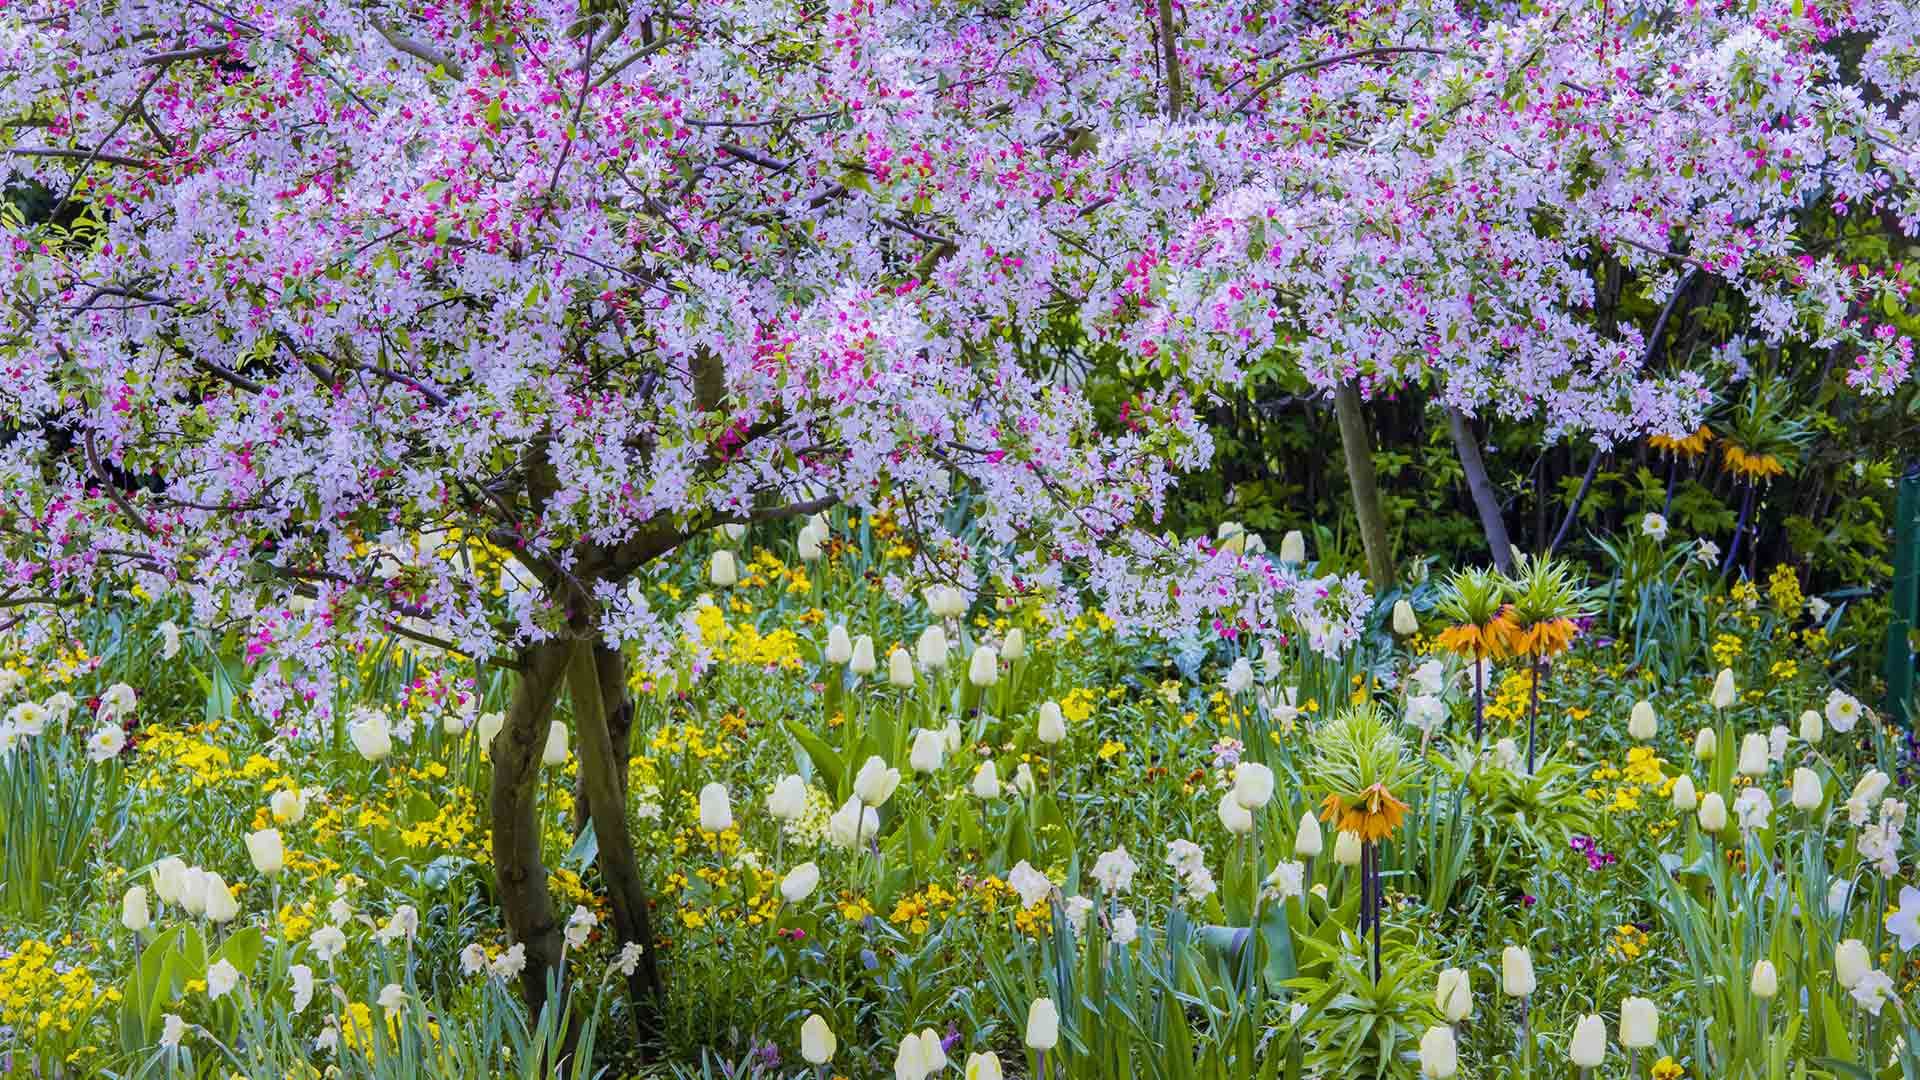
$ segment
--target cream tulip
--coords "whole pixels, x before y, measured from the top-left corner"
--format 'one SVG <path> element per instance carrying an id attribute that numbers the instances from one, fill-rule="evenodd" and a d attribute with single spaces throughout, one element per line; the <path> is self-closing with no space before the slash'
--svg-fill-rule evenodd
<path id="1" fill-rule="evenodd" d="M 1230 790 L 1222 794 L 1218 807 L 1218 815 L 1221 822 L 1228 832 L 1235 835 L 1246 835 L 1252 832 L 1254 827 L 1254 820 L 1251 812 L 1236 800 L 1233 792 Z"/>
<path id="2" fill-rule="evenodd" d="M 269 877 L 278 875 L 284 868 L 284 848 L 281 835 L 277 829 L 267 828 L 246 834 L 245 843 L 252 864 L 258 872 Z"/>
<path id="3" fill-rule="evenodd" d="M 964 1080 L 1004 1080 L 1004 1073 L 1000 1060 L 993 1051 L 970 1054 L 965 1065 Z"/>
<path id="4" fill-rule="evenodd" d="M 1457 1024 L 1465 1020 L 1472 1010 L 1472 994 L 1468 970 L 1456 967 L 1449 967 L 1441 971 L 1438 976 L 1435 995 L 1435 1009 L 1448 1023 Z"/>
<path id="5" fill-rule="evenodd" d="M 1292 530 L 1284 533 L 1279 550 L 1279 562 L 1297 565 L 1306 561 L 1304 536 L 1299 530 Z"/>
<path id="6" fill-rule="evenodd" d="M 385 713 L 378 710 L 366 710 L 360 717 L 349 724 L 348 732 L 357 752 L 369 762 L 376 762 L 388 756 L 392 750 L 390 723 Z"/>
<path id="7" fill-rule="evenodd" d="M 904 689 L 914 687 L 916 680 L 912 658 L 904 647 L 895 647 L 890 653 L 888 659 L 888 681 L 891 686 Z"/>
<path id="8" fill-rule="evenodd" d="M 1019 627 L 1012 627 L 1007 633 L 1001 645 L 999 652 L 1001 657 L 1011 663 L 1024 659 L 1026 652 L 1026 641 L 1024 630 Z"/>
<path id="9" fill-rule="evenodd" d="M 782 879 L 779 886 L 783 898 L 789 903 L 798 903 L 804 900 L 814 892 L 820 882 L 821 874 L 816 864 L 810 861 L 801 863 L 788 872 Z"/>
<path id="10" fill-rule="evenodd" d="M 1692 812 L 1698 807 L 1699 803 L 1696 787 L 1690 775 L 1683 774 L 1676 779 L 1671 794 L 1671 805 L 1675 812 L 1680 813 Z"/>
<path id="11" fill-rule="evenodd" d="M 1734 677 L 1730 668 L 1722 668 L 1716 677 L 1710 697 L 1710 703 L 1715 709 L 1724 710 L 1732 707 L 1737 699 Z"/>
<path id="12" fill-rule="evenodd" d="M 1296 857 L 1307 859 L 1319 856 L 1324 849 L 1323 835 L 1318 822 L 1310 811 L 1303 814 L 1294 841 L 1293 851 Z"/>
<path id="13" fill-rule="evenodd" d="M 161 903 L 181 903 L 188 867 L 179 857 L 168 856 L 155 863 L 150 872 L 150 878 L 154 887 L 154 892 Z"/>
<path id="14" fill-rule="evenodd" d="M 1337 833 L 1334 846 L 1334 860 L 1337 865 L 1345 867 L 1354 867 L 1360 864 L 1363 851 L 1361 841 L 1356 834 L 1342 831 Z"/>
<path id="15" fill-rule="evenodd" d="M 1777 996 L 1779 990 L 1777 970 L 1771 961 L 1764 958 L 1755 963 L 1750 980 L 1750 991 L 1754 997 L 1763 1000 L 1769 1000 Z"/>
<path id="16" fill-rule="evenodd" d="M 1843 941 L 1835 948 L 1834 965 L 1836 982 L 1843 990 L 1851 990 L 1860 983 L 1872 967 L 1868 951 L 1862 940 L 1849 938 Z"/>
<path id="17" fill-rule="evenodd" d="M 124 928 L 135 933 L 145 930 L 152 924 L 146 889 L 138 884 L 128 888 L 123 895 L 120 921 Z"/>
<path id="18" fill-rule="evenodd" d="M 835 624 L 829 630 L 825 658 L 829 664 L 842 665 L 849 663 L 853 656 L 853 643 L 845 624 Z"/>
<path id="19" fill-rule="evenodd" d="M 1419 625 L 1417 617 L 1410 603 L 1405 598 L 1395 602 L 1392 609 L 1392 629 L 1395 634 L 1402 637 L 1410 636 L 1418 631 Z"/>
<path id="20" fill-rule="evenodd" d="M 767 812 L 777 820 L 784 822 L 795 822 L 804 814 L 807 796 L 806 782 L 797 774 L 787 774 L 778 781 L 766 799 Z"/>
<path id="21" fill-rule="evenodd" d="M 801 1026 L 801 1053 L 804 1060 L 816 1066 L 823 1066 L 832 1061 L 837 1049 L 837 1039 L 824 1018 L 815 1012 L 808 1016 Z"/>
<path id="22" fill-rule="evenodd" d="M 1817 744 L 1822 740 L 1824 733 L 1824 722 L 1821 714 L 1817 711 L 1809 709 L 1801 713 L 1798 722 L 1799 739 L 1810 744 Z"/>
<path id="23" fill-rule="evenodd" d="M 1795 768 L 1792 778 L 1791 801 L 1796 808 L 1804 812 L 1810 812 L 1820 807 L 1824 800 L 1823 785 L 1817 773 L 1806 767 Z"/>
<path id="24" fill-rule="evenodd" d="M 1271 800 L 1275 785 L 1274 774 L 1270 768 L 1256 762 L 1242 761 L 1236 766 L 1232 791 L 1235 801 L 1250 811 L 1261 809 Z"/>
<path id="25" fill-rule="evenodd" d="M 233 920 L 239 914 L 239 906 L 221 875 L 213 872 L 203 872 L 201 880 L 201 891 L 206 919 L 218 925 Z"/>
<path id="26" fill-rule="evenodd" d="M 1699 825 L 1703 831 L 1712 834 L 1717 834 L 1726 828 L 1728 821 L 1728 810 L 1723 796 L 1717 792 L 1710 792 L 1701 799 L 1698 814 Z"/>
<path id="27" fill-rule="evenodd" d="M 1534 993 L 1537 983 L 1529 949 L 1521 946 L 1505 946 L 1502 955 L 1502 991 L 1510 997 L 1525 997 Z"/>
<path id="28" fill-rule="evenodd" d="M 1739 774 L 1751 777 L 1760 777 L 1766 774 L 1769 766 L 1768 741 L 1767 736 L 1758 732 L 1750 732 L 1742 738 L 1736 770 Z"/>
<path id="29" fill-rule="evenodd" d="M 854 674 L 863 677 L 874 673 L 878 668 L 873 640 L 870 635 L 863 634 L 855 639 L 849 664 L 849 670 Z"/>
<path id="30" fill-rule="evenodd" d="M 1703 728 L 1698 731 L 1694 744 L 1694 754 L 1697 759 L 1703 761 L 1711 761 L 1717 753 L 1717 737 L 1712 728 Z"/>
<path id="31" fill-rule="evenodd" d="M 1049 998 L 1041 997 L 1031 1003 L 1025 1031 L 1025 1046 L 1044 1052 L 1057 1047 L 1059 1039 L 1059 1015 L 1054 1002 Z"/>
<path id="32" fill-rule="evenodd" d="M 1645 700 L 1639 700 L 1632 708 L 1629 719 L 1628 730 L 1630 737 L 1641 742 L 1651 741 L 1657 733 L 1657 716 L 1651 703 Z"/>
<path id="33" fill-rule="evenodd" d="M 719 587 L 730 587 L 736 584 L 739 578 L 737 564 L 733 551 L 720 548 L 712 553 L 709 569 L 709 580 L 712 585 Z"/>
<path id="34" fill-rule="evenodd" d="M 856 775 L 853 790 L 860 802 L 867 806 L 876 808 L 885 804 L 899 785 L 901 776 L 899 769 L 887 767 L 885 761 L 877 755 L 868 757 Z"/>
<path id="35" fill-rule="evenodd" d="M 550 723 L 548 734 L 542 752 L 542 764 L 549 766 L 558 766 L 568 759 L 568 732 L 564 722 L 556 720 Z"/>
<path id="36" fill-rule="evenodd" d="M 943 763 L 945 752 L 945 741 L 941 732 L 932 730 L 922 729 L 916 735 L 910 748 L 909 763 L 914 772 L 923 774 L 937 772 Z"/>
<path id="37" fill-rule="evenodd" d="M 1622 1046 L 1631 1050 L 1652 1048 L 1657 1043 L 1659 1020 L 1658 1009 L 1654 1002 L 1644 997 L 1627 997 L 1622 1001 L 1618 1037 Z"/>
<path id="38" fill-rule="evenodd" d="M 944 628 L 936 623 L 925 628 L 918 639 L 916 647 L 917 659 L 921 667 L 931 671 L 943 670 L 949 662 L 949 645 Z"/>
<path id="39" fill-rule="evenodd" d="M 982 645 L 975 649 L 969 660 L 968 671 L 969 684 L 977 688 L 985 688 L 995 685 L 999 678 L 999 657 L 996 649 L 989 645 Z"/>
<path id="40" fill-rule="evenodd" d="M 722 783 L 710 782 L 701 789 L 698 796 L 699 822 L 703 831 L 711 833 L 722 833 L 733 826 L 734 818 L 727 789 Z"/>
<path id="41" fill-rule="evenodd" d="M 1583 1069 L 1595 1068 L 1603 1063 L 1606 1054 L 1607 1038 L 1604 1020 L 1598 1015 L 1586 1015 L 1578 1021 L 1569 1044 L 1568 1057 L 1572 1064 Z"/>
<path id="42" fill-rule="evenodd" d="M 296 824 L 305 818 L 307 807 L 307 801 L 302 791 L 296 788 L 284 788 L 273 793 L 268 802 L 270 814 L 274 821 L 284 824 Z"/>
<path id="43" fill-rule="evenodd" d="M 1449 1026 L 1435 1026 L 1429 1027 L 1419 1042 L 1419 1056 L 1422 1077 L 1426 1080 L 1447 1080 L 1456 1075 L 1458 1068 L 1458 1049 L 1453 1029 Z"/>
<path id="44" fill-rule="evenodd" d="M 1056 745 L 1065 741 L 1067 734 L 1062 707 L 1055 701 L 1048 700 L 1040 706 L 1036 730 L 1038 741 L 1045 745 Z"/>
<path id="45" fill-rule="evenodd" d="M 1001 787 L 995 763 L 991 760 L 987 760 L 978 767 L 971 783 L 971 790 L 977 797 L 988 800 L 1000 797 Z"/>

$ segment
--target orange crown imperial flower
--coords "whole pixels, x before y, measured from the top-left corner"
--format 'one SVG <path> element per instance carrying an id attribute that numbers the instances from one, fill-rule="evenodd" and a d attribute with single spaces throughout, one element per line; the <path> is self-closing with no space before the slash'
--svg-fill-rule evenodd
<path id="1" fill-rule="evenodd" d="M 1505 640 L 1507 648 L 1515 655 L 1534 657 L 1551 657 L 1569 649 L 1576 631 L 1576 624 L 1571 620 L 1563 617 L 1543 620 L 1523 628 L 1511 623 L 1506 623 Z"/>
<path id="2" fill-rule="evenodd" d="M 1408 807 L 1381 784 L 1376 783 L 1359 793 L 1359 797 L 1350 805 L 1340 794 L 1329 794 L 1323 803 L 1320 819 L 1333 824 L 1338 831 L 1356 835 L 1364 842 L 1374 842 L 1390 838 L 1404 820 Z"/>
<path id="3" fill-rule="evenodd" d="M 1648 443 L 1652 449 L 1693 457 L 1704 453 L 1709 443 L 1715 438 L 1710 428 L 1703 424 L 1690 435 L 1675 437 L 1657 434 L 1649 436 Z"/>
<path id="4" fill-rule="evenodd" d="M 1752 453 L 1736 445 L 1727 444 L 1723 452 L 1723 459 L 1727 468 L 1738 476 L 1751 481 L 1768 479 L 1785 474 L 1785 467 L 1778 457 L 1770 453 Z"/>

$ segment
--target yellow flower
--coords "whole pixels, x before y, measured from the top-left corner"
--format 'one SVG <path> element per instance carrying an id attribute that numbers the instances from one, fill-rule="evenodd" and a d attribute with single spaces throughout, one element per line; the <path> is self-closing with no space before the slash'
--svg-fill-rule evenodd
<path id="1" fill-rule="evenodd" d="M 1686 1074 L 1685 1069 L 1674 1062 L 1670 1056 L 1664 1056 L 1655 1063 L 1650 1074 L 1653 1080 L 1682 1080 Z"/>

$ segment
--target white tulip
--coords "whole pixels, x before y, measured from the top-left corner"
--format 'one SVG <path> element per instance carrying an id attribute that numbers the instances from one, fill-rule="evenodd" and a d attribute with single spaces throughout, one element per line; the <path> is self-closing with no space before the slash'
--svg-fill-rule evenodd
<path id="1" fill-rule="evenodd" d="M 1283 535 L 1279 551 L 1279 562 L 1291 564 L 1305 563 L 1306 558 L 1304 535 L 1298 530 L 1290 530 Z"/>
<path id="2" fill-rule="evenodd" d="M 564 722 L 556 720 L 550 723 L 548 734 L 542 750 L 542 764 L 549 766 L 558 766 L 568 759 L 568 732 Z"/>
<path id="3" fill-rule="evenodd" d="M 1651 741 L 1657 733 L 1657 716 L 1651 703 L 1645 700 L 1639 700 L 1633 707 L 1630 714 L 1628 729 L 1630 737 L 1641 742 Z"/>
<path id="4" fill-rule="evenodd" d="M 1270 768 L 1255 762 L 1242 761 L 1236 766 L 1232 791 L 1235 801 L 1250 811 L 1261 809 L 1271 800 L 1275 785 L 1274 774 Z"/>
<path id="5" fill-rule="evenodd" d="M 161 903 L 179 903 L 183 895 L 183 888 L 186 880 L 187 866 L 180 858 L 169 856 L 156 862 L 150 872 L 150 878 L 154 887 L 155 894 Z"/>
<path id="6" fill-rule="evenodd" d="M 1762 1000 L 1769 1000 L 1777 996 L 1779 988 L 1777 970 L 1770 960 L 1761 959 L 1754 966 L 1750 982 L 1750 990 L 1753 996 Z"/>
<path id="7" fill-rule="evenodd" d="M 798 820 L 804 812 L 807 799 L 806 782 L 797 774 L 787 774 L 780 779 L 765 799 L 769 815 L 779 821 L 790 822 Z"/>
<path id="8" fill-rule="evenodd" d="M 829 630 L 825 657 L 828 663 L 836 665 L 846 665 L 853 657 L 853 644 L 848 631 L 844 624 L 834 624 Z"/>
<path id="9" fill-rule="evenodd" d="M 815 562 L 821 557 L 824 537 L 811 526 L 807 525 L 800 530 L 796 542 L 797 556 L 804 562 Z"/>
<path id="10" fill-rule="evenodd" d="M 1633 1050 L 1646 1049 L 1655 1045 L 1658 1036 L 1659 1016 L 1655 1003 L 1647 998 L 1630 996 L 1622 1000 L 1618 1039 L 1623 1047 Z"/>
<path id="11" fill-rule="evenodd" d="M 151 914 L 149 908 L 146 889 L 142 886 L 134 885 L 127 889 L 122 897 L 121 923 L 127 930 L 137 933 L 148 928 L 151 924 Z"/>
<path id="12" fill-rule="evenodd" d="M 1359 865 L 1362 859 L 1363 848 L 1359 837 L 1353 833 L 1341 831 L 1337 833 L 1334 846 L 1334 860 L 1337 865 L 1345 867 L 1354 867 Z"/>
<path id="13" fill-rule="evenodd" d="M 307 800 L 303 792 L 296 788 L 284 788 L 277 791 L 270 797 L 268 805 L 272 819 L 282 824 L 296 824 L 304 819 L 307 809 Z"/>
<path id="14" fill-rule="evenodd" d="M 943 670 L 949 662 L 949 644 L 943 627 L 936 622 L 925 628 L 918 639 L 916 647 L 917 659 L 921 667 L 931 671 Z"/>
<path id="15" fill-rule="evenodd" d="M 1402 637 L 1409 636 L 1417 632 L 1419 625 L 1417 617 L 1410 603 L 1405 598 L 1395 602 L 1392 609 L 1392 629 L 1395 634 Z"/>
<path id="16" fill-rule="evenodd" d="M 349 724 L 349 735 L 357 751 L 368 761 L 376 762 L 388 756 L 392 750 L 390 723 L 384 710 L 363 710 L 359 718 Z"/>
<path id="17" fill-rule="evenodd" d="M 1694 754 L 1697 759 L 1703 761 L 1711 761 L 1717 753 L 1717 736 L 1712 728 L 1702 728 L 1697 733 L 1694 745 Z"/>
<path id="18" fill-rule="evenodd" d="M 1457 1024 L 1466 1019 L 1472 1008 L 1472 996 L 1469 973 L 1464 969 L 1450 966 L 1440 972 L 1437 981 L 1435 997 L 1435 1009 L 1447 1022 Z"/>
<path id="19" fill-rule="evenodd" d="M 971 789 L 974 795 L 983 799 L 991 800 L 999 797 L 1001 793 L 1001 786 L 995 763 L 991 760 L 987 760 L 978 767 L 971 783 Z"/>
<path id="20" fill-rule="evenodd" d="M 1607 1038 L 1604 1020 L 1599 1015 L 1586 1015 L 1578 1021 L 1569 1045 L 1568 1056 L 1572 1064 L 1583 1069 L 1595 1068 L 1602 1064 L 1606 1054 Z"/>
<path id="21" fill-rule="evenodd" d="M 1029 764 L 1021 761 L 1017 766 L 1010 783 L 1014 790 L 1023 796 L 1030 797 L 1036 792 L 1036 782 Z"/>
<path id="22" fill-rule="evenodd" d="M 1011 663 L 1023 659 L 1026 654 L 1026 641 L 1024 631 L 1021 627 L 1013 627 L 1007 632 L 999 651 L 1000 656 Z"/>
<path id="23" fill-rule="evenodd" d="M 700 790 L 698 798 L 700 828 L 705 832 L 714 833 L 723 832 L 732 827 L 734 820 L 729 794 L 725 786 L 717 782 L 710 782 Z"/>
<path id="24" fill-rule="evenodd" d="M 1318 822 L 1310 811 L 1303 814 L 1295 838 L 1293 850 L 1297 858 L 1315 858 L 1323 852 L 1323 836 Z"/>
<path id="25" fill-rule="evenodd" d="M 1025 1033 L 1025 1044 L 1031 1049 L 1046 1051 L 1057 1047 L 1059 1038 L 1059 1014 L 1051 998 L 1041 997 L 1031 1002 Z"/>
<path id="26" fill-rule="evenodd" d="M 739 578 L 737 562 L 732 551 L 720 548 L 712 553 L 709 570 L 709 580 L 712 585 L 719 587 L 730 587 L 736 584 Z"/>
<path id="27" fill-rule="evenodd" d="M 1004 1073 L 1000 1060 L 993 1051 L 970 1054 L 965 1065 L 964 1080 L 1004 1080 Z"/>
<path id="28" fill-rule="evenodd" d="M 1698 814 L 1699 824 L 1702 830 L 1711 834 L 1716 834 L 1725 829 L 1728 823 L 1728 809 L 1722 795 L 1718 792 L 1710 792 L 1701 799 Z"/>
<path id="29" fill-rule="evenodd" d="M 1820 713 L 1810 709 L 1801 713 L 1798 722 L 1799 738 L 1803 741 L 1812 744 L 1818 744 L 1822 739 L 1824 732 L 1824 724 Z"/>
<path id="30" fill-rule="evenodd" d="M 1530 953 L 1524 946 L 1505 946 L 1502 955 L 1502 991 L 1510 997 L 1526 997 L 1533 993 L 1537 984 Z"/>
<path id="31" fill-rule="evenodd" d="M 1750 732 L 1742 738 L 1736 770 L 1739 774 L 1754 777 L 1764 776 L 1769 768 L 1768 741 L 1766 736 L 1757 732 Z"/>
<path id="32" fill-rule="evenodd" d="M 860 802 L 870 807 L 879 807 L 886 803 L 900 783 L 900 771 L 896 768 L 888 768 L 884 760 L 875 755 L 868 757 L 856 775 L 853 790 Z"/>
<path id="33" fill-rule="evenodd" d="M 1730 668 L 1722 668 L 1716 677 L 1710 696 L 1710 703 L 1715 709 L 1724 710 L 1733 706 L 1737 699 L 1734 677 Z"/>
<path id="34" fill-rule="evenodd" d="M 1871 962 L 1867 948 L 1861 940 L 1849 938 L 1843 941 L 1836 947 L 1834 959 L 1835 977 L 1841 989 L 1850 990 L 1859 984 L 1871 968 Z"/>
<path id="35" fill-rule="evenodd" d="M 1810 812 L 1818 808 L 1824 800 L 1823 785 L 1818 775 L 1811 768 L 1799 767 L 1793 772 L 1791 800 L 1794 806 L 1804 812 Z"/>
<path id="36" fill-rule="evenodd" d="M 1218 807 L 1218 815 L 1221 822 L 1228 832 L 1235 835 L 1246 835 L 1252 832 L 1254 827 L 1254 820 L 1251 812 L 1236 800 L 1233 793 L 1230 789 L 1222 795 Z"/>
<path id="37" fill-rule="evenodd" d="M 256 871 L 269 877 L 278 875 L 284 868 L 284 848 L 281 835 L 277 829 L 267 828 L 246 835 L 245 844 L 251 861 Z"/>
<path id="38" fill-rule="evenodd" d="M 870 841 L 877 835 L 879 824 L 877 813 L 872 807 L 863 806 L 857 795 L 849 798 L 845 804 L 829 818 L 829 842 L 839 849 L 852 849 L 862 843 Z"/>
<path id="39" fill-rule="evenodd" d="M 870 635 L 864 634 L 855 639 L 848 669 L 854 674 L 863 677 L 874 673 L 878 668 L 873 640 Z"/>
<path id="40" fill-rule="evenodd" d="M 1225 680 L 1225 688 L 1230 695 L 1242 694 L 1254 684 L 1255 676 L 1252 665 L 1244 656 L 1236 659 L 1230 668 Z"/>
<path id="41" fill-rule="evenodd" d="M 821 874 L 816 864 L 810 861 L 799 864 L 788 872 L 782 879 L 779 886 L 783 897 L 788 903 L 798 903 L 804 900 L 814 892 L 820 882 Z"/>
<path id="42" fill-rule="evenodd" d="M 482 752 L 489 755 L 491 747 L 504 725 L 505 713 L 498 711 L 481 713 L 477 720 L 477 734 Z"/>
<path id="43" fill-rule="evenodd" d="M 889 671 L 888 678 L 889 684 L 897 688 L 910 688 L 914 686 L 916 679 L 911 655 L 903 647 L 896 647 L 889 653 Z"/>
<path id="44" fill-rule="evenodd" d="M 1049 700 L 1040 705 L 1037 727 L 1037 737 L 1043 745 L 1056 745 L 1065 741 L 1067 734 L 1062 708 L 1057 702 Z"/>
<path id="45" fill-rule="evenodd" d="M 977 688 L 985 688 L 995 685 L 999 678 L 997 651 L 992 646 L 984 645 L 975 649 L 969 660 L 968 673 L 969 683 Z"/>
<path id="46" fill-rule="evenodd" d="M 938 771 L 943 763 L 945 752 L 945 741 L 942 732 L 922 729 L 916 735 L 912 743 L 909 758 L 910 767 L 917 773 L 932 773 Z"/>
<path id="47" fill-rule="evenodd" d="M 1456 1075 L 1458 1068 L 1458 1056 L 1457 1045 L 1453 1029 L 1449 1026 L 1431 1026 L 1419 1042 L 1419 1054 L 1422 1076 L 1428 1080 L 1446 1080 Z"/>
<path id="48" fill-rule="evenodd" d="M 1692 812 L 1698 807 L 1699 803 L 1696 787 L 1690 775 L 1683 774 L 1675 780 L 1671 795 L 1671 805 L 1675 812 L 1682 813 Z"/>
<path id="49" fill-rule="evenodd" d="M 239 914 L 239 906 L 221 875 L 213 872 L 203 872 L 201 886 L 205 915 L 208 920 L 217 924 L 229 922 Z"/>
<path id="50" fill-rule="evenodd" d="M 816 1013 L 808 1016 L 801 1029 L 801 1052 L 804 1059 L 811 1064 L 822 1067 L 832 1060 L 837 1049 L 837 1039 L 823 1017 Z"/>

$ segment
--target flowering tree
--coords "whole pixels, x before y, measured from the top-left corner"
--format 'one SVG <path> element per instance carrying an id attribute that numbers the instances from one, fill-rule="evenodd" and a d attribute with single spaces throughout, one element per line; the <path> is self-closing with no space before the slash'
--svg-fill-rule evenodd
<path id="1" fill-rule="evenodd" d="M 0 600 L 30 634 L 100 584 L 133 581 L 247 640 L 254 706 L 295 737 L 330 719 L 327 675 L 342 648 L 396 634 L 517 668 L 516 695 L 493 752 L 492 841 L 500 895 L 536 1001 L 561 941 L 540 858 L 532 798 L 547 716 L 565 682 L 574 701 L 585 787 L 621 941 L 649 941 L 645 897 L 624 823 L 626 650 L 662 655 L 673 631 L 623 583 L 703 530 L 850 506 L 894 506 L 916 537 L 921 574 L 1074 606 L 1091 593 L 1126 630 L 1304 636 L 1328 652 L 1354 640 L 1366 601 L 1358 579 L 1302 580 L 1299 568 L 1162 535 L 1156 520 L 1170 485 L 1212 453 L 1197 409 L 1259 363 L 1277 362 L 1346 397 L 1428 385 L 1454 410 L 1530 415 L 1602 438 L 1692 428 L 1708 388 L 1659 354 L 1660 330 L 1593 320 L 1593 260 L 1607 257 L 1663 301 L 1702 274 L 1747 297 L 1761 336 L 1859 344 L 1858 382 L 1881 393 L 1907 378 L 1911 345 L 1862 318 L 1898 281 L 1803 250 L 1791 224 L 1812 202 L 1912 232 L 1920 16 L 1894 0 L 1662 6 L 1629 22 L 1602 5 L 1544 6 L 1507 20 L 1435 2 L 1379 3 L 1341 16 L 1290 5 L 1063 3 L 555 3 L 72 4 L 34 0 L 7 11 L 0 53 L 12 202 L 6 221 Z M 1129 380 L 1125 409 L 1096 416 L 1079 376 L 1096 364 Z M 943 530 L 940 511 L 965 494 L 978 530 L 973 544 Z M 529 587 L 499 592 L 490 552 L 506 551 Z M 1861 48 L 1859 84 L 1842 82 L 1833 42 Z M 633 988 L 658 986 L 650 952 Z"/>

